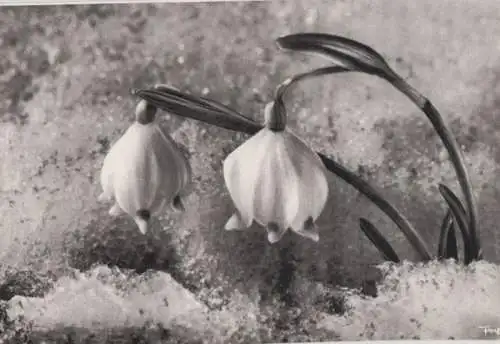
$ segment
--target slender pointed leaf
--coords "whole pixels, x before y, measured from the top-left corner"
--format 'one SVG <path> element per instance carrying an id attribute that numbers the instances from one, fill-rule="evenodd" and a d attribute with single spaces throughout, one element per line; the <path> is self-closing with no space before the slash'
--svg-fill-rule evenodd
<path id="1" fill-rule="evenodd" d="M 293 45 L 293 49 L 288 49 L 291 47 L 285 47 L 283 44 L 278 46 L 283 49 L 293 50 L 315 54 L 323 55 L 327 55 L 334 64 L 343 68 L 345 68 L 351 71 L 362 71 L 366 73 L 374 74 L 378 74 L 378 70 L 374 70 L 368 66 L 368 67 L 354 58 L 348 54 L 335 50 L 330 47 L 319 45 L 313 45 L 302 42 L 298 42 Z"/>
<path id="2" fill-rule="evenodd" d="M 454 225 L 452 214 L 449 209 L 446 214 L 441 227 L 438 248 L 438 259 L 446 259 L 453 258 L 458 260 L 458 251 Z"/>
<path id="3" fill-rule="evenodd" d="M 427 99 L 426 103 L 422 109 L 431 122 L 446 148 L 449 154 L 450 159 L 455 169 L 460 186 L 465 197 L 467 208 L 467 212 L 458 198 L 457 201 L 460 206 L 460 210 L 468 217 L 468 227 L 470 231 L 471 245 L 471 253 L 473 257 L 477 257 L 480 247 L 480 243 L 477 231 L 477 211 L 469 175 L 466 168 L 461 150 L 451 131 L 446 125 L 436 108 Z"/>
<path id="4" fill-rule="evenodd" d="M 467 226 L 467 219 L 466 217 L 460 208 L 461 207 L 457 197 L 449 188 L 442 184 L 439 185 L 439 190 L 443 197 L 447 203 L 453 216 L 454 221 L 457 225 L 462 235 L 464 247 L 464 263 L 468 264 L 475 258 L 474 253 L 472 250 L 472 239 L 470 238 Z"/>
<path id="5" fill-rule="evenodd" d="M 306 51 L 328 55 L 329 57 L 343 61 L 348 61 L 347 65 L 354 66 L 360 71 L 367 73 L 381 75 L 393 75 L 394 73 L 380 54 L 373 49 L 359 42 L 344 37 L 320 33 L 299 33 L 281 37 L 276 40 L 277 45 L 283 49 L 295 51 Z"/>
<path id="6" fill-rule="evenodd" d="M 454 261 L 458 261 L 458 249 L 457 240 L 454 227 L 452 222 L 452 225 L 448 233 L 446 244 L 446 258 L 449 259 L 451 258 L 456 260 Z"/>
<path id="7" fill-rule="evenodd" d="M 398 256 L 392 247 L 377 228 L 373 224 L 367 220 L 361 217 L 360 222 L 360 227 L 363 232 L 367 237 L 374 245 L 386 260 L 397 263 L 401 262 Z"/>
<path id="8" fill-rule="evenodd" d="M 328 158 L 322 154 L 319 155 L 324 164 L 328 169 L 360 191 L 363 195 L 369 199 L 390 218 L 399 228 L 420 256 L 421 260 L 427 261 L 432 259 L 430 252 L 422 237 L 420 235 L 414 228 L 405 216 L 384 198 L 368 183 L 350 171 L 340 164 Z"/>
<path id="9" fill-rule="evenodd" d="M 483 251 L 484 250 L 480 249 L 477 256 L 477 260 L 483 260 Z"/>
<path id="10" fill-rule="evenodd" d="M 163 110 L 172 112 L 178 115 L 194 119 L 229 130 L 240 131 L 250 134 L 254 134 L 263 127 L 251 119 L 245 117 L 221 104 L 216 104 L 212 101 L 209 102 L 201 98 L 182 94 L 183 97 L 179 97 L 176 90 L 147 90 L 139 89 L 134 91 L 134 94 Z"/>

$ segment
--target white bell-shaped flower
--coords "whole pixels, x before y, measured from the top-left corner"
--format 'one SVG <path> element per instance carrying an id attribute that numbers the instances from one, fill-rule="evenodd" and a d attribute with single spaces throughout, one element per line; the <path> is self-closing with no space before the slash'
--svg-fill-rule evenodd
<path id="1" fill-rule="evenodd" d="M 326 170 L 319 156 L 307 146 L 308 145 L 285 127 L 283 119 L 273 111 L 273 102 L 266 106 L 265 112 L 266 118 L 266 126 L 229 155 L 224 162 L 223 168 L 226 185 L 237 210 L 235 214 L 228 220 L 225 226 L 226 230 L 248 228 L 254 221 L 267 228 L 269 242 L 274 243 L 280 240 L 286 231 L 290 229 L 302 236 L 318 241 L 319 237 L 315 222 L 322 212 L 328 197 L 328 184 L 326 176 Z"/>
<path id="2" fill-rule="evenodd" d="M 180 211 L 184 210 L 182 198 L 186 195 L 188 186 L 191 180 L 191 169 L 189 163 L 170 136 L 154 121 L 156 108 L 141 99 L 136 108 L 136 120 L 123 135 L 111 148 L 104 160 L 101 176 L 101 181 L 103 192 L 99 197 L 99 201 L 115 201 L 109 212 L 113 217 L 123 213 L 129 214 L 135 221 L 140 231 L 144 234 L 148 231 L 148 226 L 152 215 L 157 215 L 170 205 L 173 210 Z"/>

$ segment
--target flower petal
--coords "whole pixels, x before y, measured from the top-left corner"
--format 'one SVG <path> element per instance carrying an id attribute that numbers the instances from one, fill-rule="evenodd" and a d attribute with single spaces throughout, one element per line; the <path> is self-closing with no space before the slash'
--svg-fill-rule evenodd
<path id="1" fill-rule="evenodd" d="M 123 211 L 118 204 L 119 203 L 115 203 L 110 209 L 108 214 L 115 217 L 120 215 L 123 214 Z"/>
<path id="2" fill-rule="evenodd" d="M 125 211 L 132 216 L 140 209 L 151 209 L 154 201 L 159 199 L 160 186 L 163 171 L 160 168 L 157 157 L 154 153 L 155 146 L 153 140 L 154 124 L 143 125 L 136 123 L 131 126 L 129 135 L 123 137 L 127 142 L 127 152 L 121 158 L 114 171 L 113 182 L 115 190 L 115 195 L 118 202 Z"/>
<path id="3" fill-rule="evenodd" d="M 301 199 L 303 196 L 303 185 L 304 183 L 302 173 L 302 167 L 297 165 L 294 155 L 302 153 L 299 151 L 295 151 L 287 132 L 282 133 L 284 145 L 283 145 L 280 159 L 282 160 L 281 167 L 281 182 L 284 188 L 282 203 L 284 210 L 284 214 L 286 226 L 289 227 L 293 225 L 293 221 L 297 216 L 301 210 Z"/>
<path id="4" fill-rule="evenodd" d="M 272 244 L 276 243 L 277 242 L 283 237 L 286 231 L 286 228 L 284 227 L 279 226 L 277 223 L 271 222 L 266 227 L 268 235 L 267 234 L 268 241 Z"/>
<path id="5" fill-rule="evenodd" d="M 166 161 L 166 165 L 170 166 L 170 172 L 173 179 L 175 173 L 175 182 L 177 186 L 173 192 L 177 194 L 183 191 L 183 196 L 187 194 L 188 188 L 191 184 L 192 180 L 192 169 L 187 159 L 181 151 L 178 145 L 163 128 L 156 124 L 155 128 L 159 147 L 156 151 L 160 153 Z"/>
<path id="6" fill-rule="evenodd" d="M 259 167 L 262 156 L 259 152 L 265 150 L 265 146 L 263 147 L 260 142 L 260 138 L 266 133 L 263 129 L 228 155 L 223 164 L 223 173 L 226 186 L 246 228 L 252 224 L 254 216 L 253 206 L 254 190 L 260 170 Z"/>
<path id="7" fill-rule="evenodd" d="M 260 154 L 260 163 L 254 167 L 259 169 L 258 178 L 253 190 L 253 201 L 254 217 L 257 222 L 264 226 L 271 222 L 275 222 L 280 227 L 287 227 L 284 206 L 286 193 L 287 183 L 286 161 L 283 157 L 283 141 L 280 133 L 275 133 L 266 129 L 266 136 L 262 137 L 261 147 L 264 149 L 257 153 Z"/>
<path id="8" fill-rule="evenodd" d="M 303 222 L 302 226 L 296 229 L 291 228 L 294 232 L 302 236 L 310 239 L 316 242 L 320 241 L 319 240 L 319 235 L 318 230 L 312 218 L 313 217 L 308 217 L 304 223 Z"/>
<path id="9" fill-rule="evenodd" d="M 148 232 L 149 228 L 149 222 L 138 216 L 136 216 L 135 215 L 134 220 L 140 232 L 145 235 Z"/>
<path id="10" fill-rule="evenodd" d="M 126 154 L 126 141 L 122 138 L 130 132 L 130 127 L 111 147 L 108 153 L 105 157 L 103 161 L 103 165 L 101 171 L 100 179 L 103 192 L 99 197 L 99 201 L 109 201 L 113 198 L 114 194 L 113 177 L 113 171 L 116 169 L 117 163 L 120 159 L 122 157 Z"/>
<path id="11" fill-rule="evenodd" d="M 108 202 L 112 200 L 112 194 L 110 193 L 102 192 L 98 197 L 98 201 L 101 202 Z"/>
<path id="12" fill-rule="evenodd" d="M 242 219 L 238 212 L 235 212 L 229 219 L 224 226 L 225 230 L 231 231 L 229 230 L 242 230 L 247 228 L 246 224 Z"/>
<path id="13" fill-rule="evenodd" d="M 306 144 L 301 139 L 294 135 L 290 137 L 290 146 L 293 150 L 301 153 L 292 156 L 293 163 L 300 176 L 300 192 L 299 202 L 300 200 L 299 210 L 291 221 L 291 228 L 300 228 L 310 215 L 314 222 L 319 216 L 323 210 L 327 200 L 329 191 L 328 183 L 324 167 L 321 161 L 315 152 L 308 148 Z"/>

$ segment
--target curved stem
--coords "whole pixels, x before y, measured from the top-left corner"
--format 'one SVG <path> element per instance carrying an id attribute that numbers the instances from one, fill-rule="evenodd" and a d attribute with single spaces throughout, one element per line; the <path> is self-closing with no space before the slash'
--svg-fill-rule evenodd
<path id="1" fill-rule="evenodd" d="M 467 209 L 468 225 L 470 232 L 472 251 L 475 259 L 479 256 L 480 242 L 477 232 L 477 210 L 472 189 L 470 178 L 465 165 L 463 155 L 456 140 L 451 131 L 444 122 L 442 117 L 432 103 L 402 79 L 398 77 L 396 78 L 384 78 L 397 89 L 403 93 L 423 111 L 431 122 L 438 135 L 442 141 L 450 156 L 450 159 L 455 169 L 460 186 L 464 195 Z"/>
<path id="2" fill-rule="evenodd" d="M 356 175 L 340 164 L 328 158 L 322 154 L 318 153 L 324 164 L 328 169 L 357 189 L 361 193 L 375 204 L 397 225 L 424 261 L 432 260 L 432 257 L 428 248 L 423 239 L 404 215 L 385 199 L 368 183 Z"/>

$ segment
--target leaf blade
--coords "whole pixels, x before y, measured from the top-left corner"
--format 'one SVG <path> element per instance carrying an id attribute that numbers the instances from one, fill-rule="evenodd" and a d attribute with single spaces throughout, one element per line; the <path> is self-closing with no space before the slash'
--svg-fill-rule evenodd
<path id="1" fill-rule="evenodd" d="M 392 70 L 380 54 L 370 47 L 359 42 L 345 37 L 321 33 L 298 33 L 279 37 L 276 41 L 279 48 L 287 50 L 298 51 L 310 51 L 325 55 L 331 58 L 340 58 L 348 61 L 360 71 L 372 74 L 393 74 Z"/>
<path id="2" fill-rule="evenodd" d="M 468 223 L 467 219 L 465 215 L 462 211 L 460 204 L 456 196 L 448 187 L 443 184 L 439 184 L 439 190 L 441 194 L 447 203 L 450 210 L 453 216 L 454 221 L 457 225 L 461 233 L 463 241 L 464 247 L 464 263 L 469 264 L 474 257 L 474 253 L 472 250 L 472 240 L 469 235 L 468 229 L 467 227 Z"/>
<path id="3" fill-rule="evenodd" d="M 386 260 L 397 263 L 401 262 L 398 256 L 392 247 L 377 228 L 369 221 L 366 219 L 362 218 L 358 221 L 360 221 L 360 227 L 362 231 L 367 237 L 374 245 Z"/>
<path id="4" fill-rule="evenodd" d="M 249 118 L 245 117 L 226 106 L 212 101 L 207 101 L 200 97 L 188 96 L 185 94 L 179 95 L 177 90 L 169 90 L 163 89 L 159 90 L 151 89 L 139 89 L 134 91 L 134 94 L 161 109 L 167 111 L 171 111 L 175 109 L 177 115 L 193 119 L 217 126 L 229 130 L 244 132 L 248 134 L 254 134 L 262 128 L 259 124 Z"/>
<path id="5" fill-rule="evenodd" d="M 438 254 L 437 252 L 438 259 L 446 259 L 453 258 L 458 260 L 457 244 L 456 239 L 455 231 L 452 214 L 450 210 L 448 209 L 440 229 L 440 233 L 438 245 Z M 451 239 L 449 234 L 453 232 L 452 237 L 451 235 Z"/>

